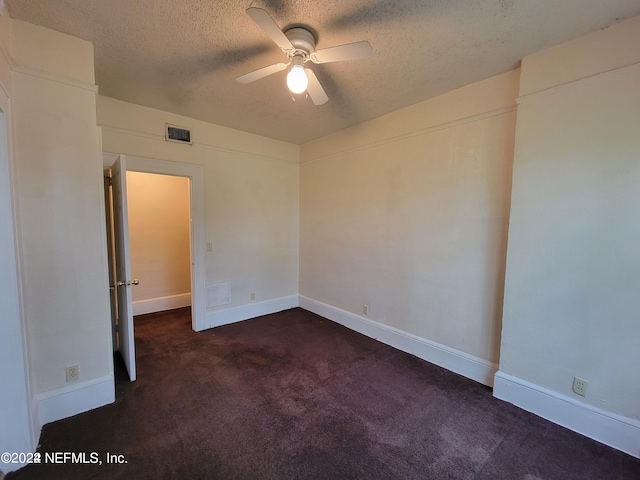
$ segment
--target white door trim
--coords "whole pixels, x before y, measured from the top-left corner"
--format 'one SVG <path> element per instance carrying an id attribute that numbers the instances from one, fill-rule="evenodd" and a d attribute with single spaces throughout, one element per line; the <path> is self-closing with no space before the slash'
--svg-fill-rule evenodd
<path id="1" fill-rule="evenodd" d="M 194 331 L 200 331 L 209 328 L 206 318 L 205 242 L 204 227 L 204 173 L 203 166 L 127 155 L 127 170 L 139 172 L 185 177 L 190 179 L 191 200 L 190 198 L 191 224 L 192 284 L 191 294 L 192 316 L 192 327 Z M 103 153 L 104 163 L 107 167 L 112 164 L 119 154 Z"/>

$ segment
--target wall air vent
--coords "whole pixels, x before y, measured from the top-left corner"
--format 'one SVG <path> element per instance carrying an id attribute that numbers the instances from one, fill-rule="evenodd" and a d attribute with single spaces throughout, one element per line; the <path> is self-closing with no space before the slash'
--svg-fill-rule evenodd
<path id="1" fill-rule="evenodd" d="M 232 303 L 231 302 L 230 295 L 230 282 L 227 281 L 225 282 L 207 283 L 206 289 L 207 291 L 207 308 L 211 308 Z"/>
<path id="2" fill-rule="evenodd" d="M 193 142 L 191 138 L 191 134 L 190 130 L 180 127 L 174 125 L 166 124 L 165 127 L 165 137 L 167 141 L 182 143 L 193 145 Z"/>

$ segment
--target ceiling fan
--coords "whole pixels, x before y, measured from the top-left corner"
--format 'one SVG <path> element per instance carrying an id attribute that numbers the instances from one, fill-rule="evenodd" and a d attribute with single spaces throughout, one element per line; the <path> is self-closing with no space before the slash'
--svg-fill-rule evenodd
<path id="1" fill-rule="evenodd" d="M 287 84 L 291 92 L 297 94 L 308 92 L 310 98 L 315 105 L 322 105 L 328 101 L 328 97 L 313 71 L 304 65 L 309 61 L 316 64 L 363 59 L 368 58 L 372 53 L 372 47 L 367 41 L 363 41 L 322 49 L 315 51 L 315 36 L 306 28 L 297 26 L 282 31 L 271 17 L 265 10 L 251 6 L 246 11 L 249 16 L 276 44 L 288 58 L 288 62 L 278 63 L 264 67 L 236 78 L 237 83 L 247 84 L 286 69 L 291 65 L 291 68 L 287 76 Z"/>

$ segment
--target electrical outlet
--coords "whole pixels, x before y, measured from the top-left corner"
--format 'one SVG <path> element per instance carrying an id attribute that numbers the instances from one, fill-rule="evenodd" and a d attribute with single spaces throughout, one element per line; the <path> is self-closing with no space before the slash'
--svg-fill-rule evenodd
<path id="1" fill-rule="evenodd" d="M 256 296 L 255 292 L 251 292 L 250 297 L 251 301 L 255 301 L 256 300 Z"/>
<path id="2" fill-rule="evenodd" d="M 369 308 L 367 304 L 363 305 L 362 312 L 363 315 L 368 316 L 369 312 Z"/>
<path id="3" fill-rule="evenodd" d="M 588 383 L 587 381 L 578 377 L 574 377 L 573 384 L 573 391 L 577 394 L 584 397 L 586 394 Z"/>
<path id="4" fill-rule="evenodd" d="M 72 365 L 66 367 L 66 381 L 68 382 L 73 381 L 79 379 L 79 365 Z"/>

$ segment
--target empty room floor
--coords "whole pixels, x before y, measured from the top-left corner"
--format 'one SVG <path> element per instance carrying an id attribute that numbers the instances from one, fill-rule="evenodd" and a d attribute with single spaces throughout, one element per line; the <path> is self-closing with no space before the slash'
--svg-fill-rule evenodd
<path id="1" fill-rule="evenodd" d="M 127 382 L 118 363 L 116 403 L 44 426 L 39 452 L 83 452 L 102 463 L 45 463 L 31 465 L 9 475 L 8 479 L 190 478 L 233 479 L 471 479 L 545 480 L 550 479 L 640 479 L 640 461 L 494 398 L 491 389 L 298 308 L 197 333 L 191 330 L 189 308 L 135 317 L 138 381 Z"/>

